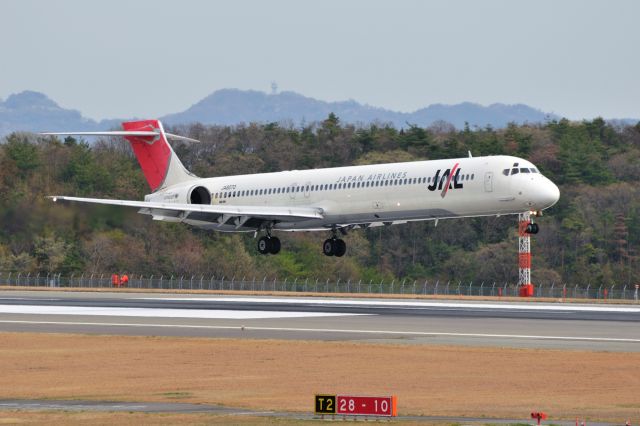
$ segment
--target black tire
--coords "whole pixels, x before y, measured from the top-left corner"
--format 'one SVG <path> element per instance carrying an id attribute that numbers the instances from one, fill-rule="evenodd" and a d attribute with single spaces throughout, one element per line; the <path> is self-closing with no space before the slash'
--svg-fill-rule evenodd
<path id="1" fill-rule="evenodd" d="M 536 223 L 532 223 L 531 226 L 532 227 L 531 232 L 533 234 L 537 234 L 539 231 L 539 225 Z"/>
<path id="2" fill-rule="evenodd" d="M 333 241 L 332 239 L 328 239 L 324 241 L 323 246 L 323 253 L 327 256 L 333 256 L 334 254 L 334 246 Z"/>
<path id="3" fill-rule="evenodd" d="M 258 250 L 260 254 L 266 254 L 270 253 L 271 249 L 271 243 L 269 238 L 265 236 L 262 236 L 258 241 Z"/>
<path id="4" fill-rule="evenodd" d="M 274 255 L 279 253 L 281 249 L 281 243 L 278 237 L 271 237 L 270 240 L 270 248 L 269 252 Z"/>
<path id="5" fill-rule="evenodd" d="M 534 233 L 533 232 L 533 225 L 532 223 L 528 223 L 526 227 L 525 233 L 530 234 Z"/>
<path id="6" fill-rule="evenodd" d="M 337 257 L 343 257 L 346 252 L 346 243 L 341 239 L 335 239 L 337 240 L 333 240 L 334 251 L 334 255 Z"/>

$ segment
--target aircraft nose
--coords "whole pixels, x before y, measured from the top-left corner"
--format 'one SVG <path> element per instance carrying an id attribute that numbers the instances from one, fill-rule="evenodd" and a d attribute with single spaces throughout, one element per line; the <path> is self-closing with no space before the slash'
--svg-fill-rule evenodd
<path id="1" fill-rule="evenodd" d="M 541 189 L 540 193 L 539 202 L 542 209 L 548 208 L 556 204 L 560 197 L 560 192 L 558 187 L 551 181 L 545 178 L 546 182 Z"/>

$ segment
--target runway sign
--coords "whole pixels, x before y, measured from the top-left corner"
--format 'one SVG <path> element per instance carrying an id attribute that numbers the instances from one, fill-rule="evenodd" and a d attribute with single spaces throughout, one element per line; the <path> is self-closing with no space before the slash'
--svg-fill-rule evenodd
<path id="1" fill-rule="evenodd" d="M 315 414 L 366 416 L 372 416 L 393 417 L 397 416 L 397 398 L 394 396 L 385 396 L 381 397 L 369 396 L 358 396 L 330 395 L 323 394 L 319 395 L 315 395 Z"/>
<path id="2" fill-rule="evenodd" d="M 336 414 L 336 395 L 315 395 L 315 414 Z"/>

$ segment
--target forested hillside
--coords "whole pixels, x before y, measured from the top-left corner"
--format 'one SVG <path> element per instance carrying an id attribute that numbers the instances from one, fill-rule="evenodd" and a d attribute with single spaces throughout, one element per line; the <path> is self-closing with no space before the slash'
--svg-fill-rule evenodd
<path id="1" fill-rule="evenodd" d="M 516 217 L 486 218 L 420 223 L 353 231 L 346 238 L 349 249 L 345 258 L 323 257 L 320 247 L 328 233 L 282 233 L 283 251 L 277 256 L 258 256 L 252 235 L 232 235 L 200 231 L 180 224 L 158 223 L 127 209 L 54 203 L 44 197 L 56 194 L 141 199 L 148 188 L 127 143 L 116 140 L 100 140 L 90 144 L 70 138 L 63 140 L 24 133 L 12 133 L 0 145 L 0 271 L 83 273 L 106 273 L 119 272 L 174 275 L 276 276 L 282 277 L 378 280 L 396 278 L 517 282 Z M 374 125 L 362 128 L 343 124 L 332 114 L 325 121 L 294 128 L 274 124 L 225 127 L 194 125 L 173 127 L 167 130 L 201 140 L 201 144 L 181 144 L 173 146 L 185 165 L 199 176 L 208 176 L 466 156 L 469 149 L 475 155 L 511 154 L 528 158 L 561 187 L 561 200 L 540 219 L 541 231 L 533 239 L 533 282 L 564 282 L 576 285 L 640 282 L 639 262 L 640 234 L 640 125 L 616 128 L 600 119 L 578 123 L 561 120 L 542 125 L 510 126 L 504 129 L 480 128 L 457 130 L 444 122 L 425 128 L 414 126 L 400 131 L 390 126 Z"/>

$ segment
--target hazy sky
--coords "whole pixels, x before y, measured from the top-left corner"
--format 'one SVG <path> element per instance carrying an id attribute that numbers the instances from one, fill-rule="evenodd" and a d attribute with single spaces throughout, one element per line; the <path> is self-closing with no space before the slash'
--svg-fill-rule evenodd
<path id="1" fill-rule="evenodd" d="M 359 0 L 277 1 L 172 1 L 0 0 L 0 98 L 27 89 L 42 91 L 66 108 L 76 108 L 91 118 L 152 117 L 182 110 L 221 87 L 269 91 L 272 80 L 281 88 L 328 101 L 350 99 L 395 110 L 410 111 L 434 103 L 523 103 L 575 119 L 590 118 L 600 115 L 606 118 L 640 117 L 640 1 L 499 0 L 387 1 Z"/>

